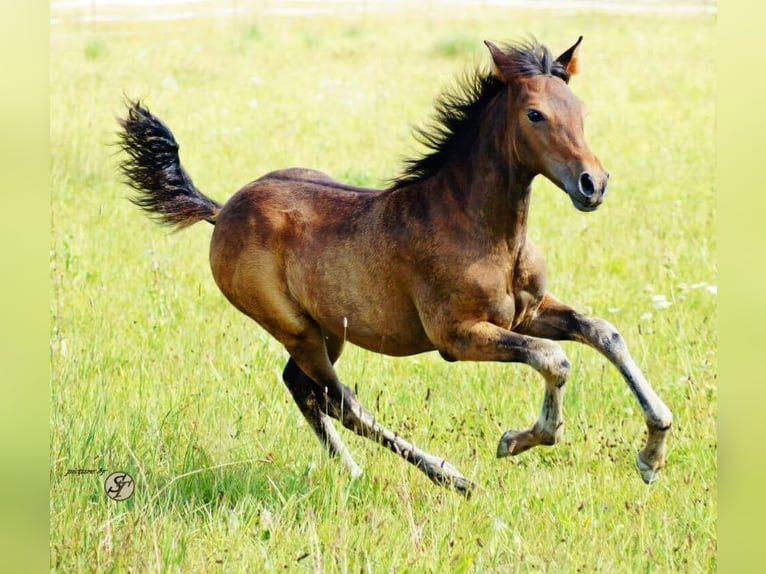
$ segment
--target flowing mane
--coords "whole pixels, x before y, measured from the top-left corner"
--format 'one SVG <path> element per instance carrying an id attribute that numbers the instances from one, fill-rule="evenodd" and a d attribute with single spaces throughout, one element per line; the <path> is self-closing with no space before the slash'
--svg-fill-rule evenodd
<path id="1" fill-rule="evenodd" d="M 477 69 L 462 78 L 454 88 L 443 93 L 435 102 L 435 117 L 427 128 L 415 127 L 414 132 L 415 139 L 427 149 L 422 156 L 405 160 L 402 173 L 392 181 L 390 188 L 395 189 L 428 179 L 440 171 L 453 155 L 466 153 L 475 136 L 482 113 L 493 99 L 502 91 L 505 85 L 494 73 L 483 69 Z M 528 42 L 504 46 L 503 51 L 508 58 L 510 69 L 503 71 L 513 76 L 524 77 L 539 75 L 554 75 L 568 83 L 570 75 L 562 64 L 555 60 L 546 46 L 533 39 Z"/>

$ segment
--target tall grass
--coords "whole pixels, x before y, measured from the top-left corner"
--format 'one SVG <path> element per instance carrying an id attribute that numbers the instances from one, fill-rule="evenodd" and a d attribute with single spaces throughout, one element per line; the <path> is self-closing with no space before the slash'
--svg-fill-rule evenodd
<path id="1" fill-rule="evenodd" d="M 714 571 L 716 564 L 716 286 L 713 126 L 713 17 L 561 14 L 483 8 L 445 15 L 425 11 L 294 18 L 271 16 L 167 22 L 53 26 L 51 34 L 51 279 L 50 564 L 53 571 L 325 571 L 329 572 Z M 595 353 L 575 344 L 563 344 L 574 367 L 566 392 L 564 443 L 498 462 L 493 452 L 503 430 L 533 423 L 540 409 L 543 381 L 530 369 L 519 365 L 447 364 L 433 354 L 395 360 L 348 347 L 339 363 L 339 374 L 383 421 L 431 452 L 442 454 L 485 488 L 469 501 L 431 485 L 424 476 L 381 448 L 343 432 L 343 437 L 367 473 L 355 482 L 320 447 L 278 378 L 287 356 L 280 346 L 228 304 L 214 286 L 206 261 L 211 228 L 204 223 L 174 235 L 157 228 L 124 199 L 129 191 L 119 182 L 114 134 L 123 96 L 140 97 L 175 131 L 185 165 L 200 189 L 219 200 L 268 170 L 291 166 L 315 167 L 355 184 L 379 186 L 396 174 L 402 158 L 418 151 L 409 130 L 430 118 L 433 98 L 466 69 L 486 61 L 481 41 L 520 39 L 531 32 L 557 51 L 584 35 L 581 74 L 572 79 L 573 90 L 589 105 L 588 140 L 612 174 L 609 198 L 596 214 L 576 213 L 563 193 L 544 180 L 536 181 L 529 232 L 547 256 L 549 290 L 577 308 L 608 319 L 622 331 L 639 365 L 676 415 L 665 468 L 659 482 L 647 488 L 633 466 L 645 432 L 640 410 L 616 371 Z M 103 475 L 65 475 L 75 468 L 125 470 L 137 480 L 134 497 L 118 504 L 103 496 Z"/>

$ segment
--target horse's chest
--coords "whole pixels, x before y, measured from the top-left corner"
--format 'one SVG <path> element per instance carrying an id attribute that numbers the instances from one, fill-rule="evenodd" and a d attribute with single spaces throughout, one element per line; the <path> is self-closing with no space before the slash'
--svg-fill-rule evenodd
<path id="1" fill-rule="evenodd" d="M 534 277 L 527 281 L 517 281 L 513 288 L 512 293 L 514 308 L 514 315 L 510 327 L 512 331 L 518 325 L 531 317 L 536 311 L 543 298 L 545 292 L 544 287 L 540 281 Z"/>
<path id="2" fill-rule="evenodd" d="M 507 260 L 500 264 L 488 266 L 481 270 L 470 268 L 468 274 L 472 279 L 470 286 L 465 288 L 462 299 L 474 302 L 477 316 L 482 315 L 490 322 L 507 329 L 512 329 L 535 312 L 545 293 L 545 285 L 544 274 L 539 273 L 537 267 L 516 264 L 513 260 Z"/>

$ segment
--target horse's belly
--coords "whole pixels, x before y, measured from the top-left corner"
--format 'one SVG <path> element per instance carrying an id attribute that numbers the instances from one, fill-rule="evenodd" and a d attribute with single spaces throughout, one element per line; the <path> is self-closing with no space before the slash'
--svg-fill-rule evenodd
<path id="1" fill-rule="evenodd" d="M 434 346 L 428 338 L 412 303 L 404 298 L 398 298 L 389 293 L 371 293 L 369 299 L 355 301 L 347 297 L 333 297 L 333 292 L 324 293 L 324 301 L 318 302 L 313 297 L 310 313 L 324 330 L 338 337 L 371 351 L 394 356 L 406 356 L 433 350 Z"/>
<path id="2" fill-rule="evenodd" d="M 430 351 L 436 349 L 423 333 L 423 337 L 402 337 L 400 333 L 393 336 L 383 336 L 371 334 L 355 334 L 347 340 L 352 343 L 367 350 L 391 356 L 407 356 Z"/>

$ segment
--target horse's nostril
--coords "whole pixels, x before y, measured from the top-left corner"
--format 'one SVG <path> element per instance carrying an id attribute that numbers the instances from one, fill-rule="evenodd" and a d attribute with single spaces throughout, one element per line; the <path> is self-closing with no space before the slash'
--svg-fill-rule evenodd
<path id="1" fill-rule="evenodd" d="M 579 188 L 581 193 L 587 198 L 591 198 L 595 192 L 595 186 L 594 182 L 592 178 L 588 172 L 583 172 L 579 179 Z"/>

